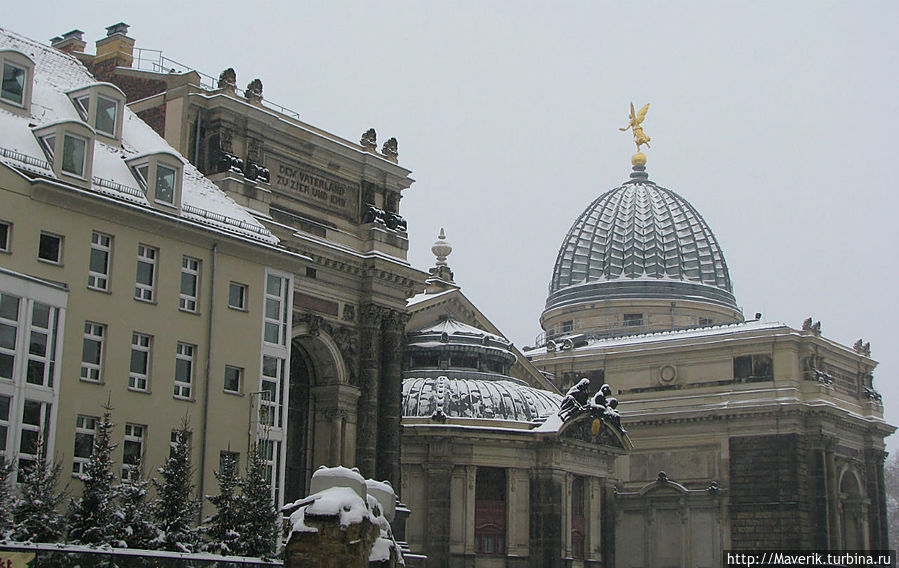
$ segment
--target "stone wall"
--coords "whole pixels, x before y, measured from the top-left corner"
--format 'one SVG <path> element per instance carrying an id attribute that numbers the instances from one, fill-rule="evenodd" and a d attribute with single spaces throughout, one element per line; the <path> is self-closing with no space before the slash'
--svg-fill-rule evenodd
<path id="1" fill-rule="evenodd" d="M 743 437 L 733 437 L 729 439 L 731 540 L 732 548 L 741 550 L 806 549 L 813 546 L 812 500 L 805 439 L 795 434 Z"/>

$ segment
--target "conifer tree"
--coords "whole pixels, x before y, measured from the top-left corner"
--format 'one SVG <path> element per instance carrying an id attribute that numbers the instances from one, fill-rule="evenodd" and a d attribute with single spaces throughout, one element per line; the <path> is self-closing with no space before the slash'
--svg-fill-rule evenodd
<path id="1" fill-rule="evenodd" d="M 185 422 L 175 433 L 170 455 L 165 463 L 158 471 L 163 480 L 154 479 L 153 484 L 157 491 L 157 497 L 153 504 L 153 513 L 157 524 L 158 534 L 150 543 L 151 548 L 180 552 L 196 552 L 199 541 L 198 529 L 193 525 L 199 510 L 199 504 L 193 497 L 193 485 L 191 481 L 190 444 L 189 440 L 191 432 Z"/>
<path id="2" fill-rule="evenodd" d="M 118 526 L 116 534 L 116 546 L 121 547 L 144 549 L 150 548 L 150 542 L 157 537 L 158 533 L 156 526 L 151 517 L 149 505 L 146 501 L 149 482 L 141 477 L 142 465 L 139 459 L 134 465 L 129 475 L 124 477 L 117 489 L 119 500 L 119 506 L 116 511 Z"/>
<path id="3" fill-rule="evenodd" d="M 242 545 L 241 555 L 248 556 L 270 558 L 277 552 L 279 533 L 279 515 L 274 506 L 265 457 L 263 453 L 266 448 L 264 443 L 252 446 L 249 456 L 246 473 L 243 483 L 243 493 L 244 497 L 239 531 Z"/>
<path id="4" fill-rule="evenodd" d="M 238 492 L 242 483 L 239 477 L 238 466 L 233 454 L 227 453 L 222 456 L 221 470 L 215 474 L 219 487 L 219 495 L 205 497 L 217 507 L 217 512 L 206 521 L 205 531 L 210 541 L 204 548 L 208 552 L 225 555 L 238 555 L 241 550 L 241 536 L 238 532 L 244 499 Z"/>
<path id="5" fill-rule="evenodd" d="M 64 498 L 64 494 L 57 491 L 57 483 L 61 467 L 59 463 L 53 464 L 46 456 L 44 437 L 39 435 L 35 450 L 35 458 L 29 465 L 20 461 L 20 483 L 21 497 L 15 505 L 13 511 L 13 519 L 14 525 L 12 533 L 13 541 L 54 542 L 63 536 L 65 525 L 63 517 L 57 512 L 57 508 Z"/>
<path id="6" fill-rule="evenodd" d="M 0 515 L 0 540 L 5 540 L 9 539 L 13 528 L 13 521 L 10 512 L 15 508 L 16 500 L 11 489 L 12 480 L 10 478 L 12 474 L 12 464 L 8 461 L 0 461 L 0 512 L 5 512 Z"/>
<path id="7" fill-rule="evenodd" d="M 115 476 L 112 470 L 111 452 L 118 446 L 111 442 L 111 431 L 114 426 L 111 420 L 111 406 L 106 402 L 101 420 L 97 422 L 91 455 L 80 478 L 84 482 L 82 497 L 72 502 L 68 517 L 68 540 L 76 544 L 110 544 L 114 542 L 118 526 L 115 514 L 115 499 L 116 495 Z"/>

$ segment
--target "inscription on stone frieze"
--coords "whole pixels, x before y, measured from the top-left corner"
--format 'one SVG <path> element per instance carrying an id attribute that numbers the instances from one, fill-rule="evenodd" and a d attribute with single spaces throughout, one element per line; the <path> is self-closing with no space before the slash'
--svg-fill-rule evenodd
<path id="1" fill-rule="evenodd" d="M 271 184 L 275 190 L 317 207 L 342 216 L 352 221 L 357 219 L 358 185 L 311 166 L 295 162 L 291 163 L 277 159 L 271 159 L 269 167 L 271 174 Z"/>

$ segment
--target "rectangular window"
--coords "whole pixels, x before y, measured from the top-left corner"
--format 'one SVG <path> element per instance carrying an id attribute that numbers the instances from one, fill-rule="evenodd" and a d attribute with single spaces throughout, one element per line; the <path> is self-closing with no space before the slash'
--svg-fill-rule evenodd
<path id="1" fill-rule="evenodd" d="M 18 451 L 18 481 L 22 482 L 25 471 L 32 466 L 38 455 L 39 446 L 41 446 L 41 433 L 48 431 L 49 424 L 50 404 L 38 401 L 25 399 L 24 403 L 22 419 L 20 426 L 20 441 Z M 42 448 L 45 453 L 46 450 L 45 443 Z"/>
<path id="2" fill-rule="evenodd" d="M 0 221 L 0 252 L 11 252 L 11 241 L 12 225 L 6 222 Z"/>
<path id="3" fill-rule="evenodd" d="M 112 241 L 112 237 L 102 233 L 94 231 L 92 235 L 88 276 L 88 287 L 92 289 L 101 290 L 105 291 L 109 289 L 109 282 L 110 260 Z"/>
<path id="4" fill-rule="evenodd" d="M 703 317 L 699 317 L 699 326 L 709 326 L 713 324 L 713 322 L 712 318 Z"/>
<path id="5" fill-rule="evenodd" d="M 265 295 L 264 338 L 265 342 L 281 345 L 285 345 L 287 330 L 287 295 L 288 279 L 269 274 L 267 278 Z"/>
<path id="6" fill-rule="evenodd" d="M 90 103 L 90 96 L 88 95 L 75 99 L 75 103 L 76 109 L 84 122 L 88 122 Z"/>
<path id="7" fill-rule="evenodd" d="M 224 470 L 224 466 L 227 461 L 231 461 L 233 464 L 235 472 L 239 471 L 239 461 L 240 453 L 236 452 L 222 450 L 220 454 L 219 473 L 222 474 Z"/>
<path id="8" fill-rule="evenodd" d="M 739 380 L 769 380 L 773 379 L 773 366 L 771 356 L 766 354 L 738 356 L 733 358 L 734 379 Z"/>
<path id="9" fill-rule="evenodd" d="M 182 260 L 182 266 L 181 281 L 179 301 L 179 309 L 186 311 L 193 312 L 197 312 L 198 294 L 198 284 L 200 261 L 190 257 L 184 256 Z"/>
<path id="10" fill-rule="evenodd" d="M 263 357 L 260 402 L 260 423 L 267 426 L 281 428 L 281 410 L 283 402 L 283 391 L 285 364 L 285 360 L 281 358 L 267 355 Z"/>
<path id="11" fill-rule="evenodd" d="M 140 243 L 138 247 L 136 280 L 135 291 L 135 299 L 151 302 L 154 301 L 155 280 L 156 281 L 155 275 L 158 255 L 158 249 Z"/>
<path id="12" fill-rule="evenodd" d="M 247 286 L 242 284 L 231 281 L 229 287 L 229 307 L 241 310 L 246 310 Z"/>
<path id="13" fill-rule="evenodd" d="M 583 559 L 585 552 L 586 530 L 586 517 L 585 512 L 586 508 L 585 478 L 580 476 L 576 476 L 572 479 L 571 490 L 571 507 L 570 512 L 572 556 L 576 559 Z"/>
<path id="14" fill-rule="evenodd" d="M 627 314 L 627 313 L 623 315 L 623 322 L 624 326 L 643 326 L 643 313 L 635 313 Z"/>
<path id="15" fill-rule="evenodd" d="M 225 366 L 224 383 L 224 392 L 240 393 L 243 380 L 244 369 L 228 365 L 227 365 Z"/>
<path id="16" fill-rule="evenodd" d="M 76 419 L 74 451 L 73 466 L 73 476 L 79 476 L 86 473 L 86 468 L 92 454 L 98 419 L 94 417 L 78 415 Z"/>
<path id="17" fill-rule="evenodd" d="M 170 450 L 169 457 L 174 457 L 176 448 L 180 442 L 179 437 L 183 435 L 183 443 L 190 447 L 192 440 L 192 431 L 184 431 L 180 429 L 175 429 L 171 431 L 170 438 Z"/>
<path id="18" fill-rule="evenodd" d="M 60 264 L 62 257 L 62 237 L 57 235 L 41 232 L 39 242 L 38 258 L 45 261 Z"/>
<path id="19" fill-rule="evenodd" d="M 55 361 L 55 348 L 56 310 L 48 305 L 34 301 L 32 305 L 32 314 L 26 374 L 26 382 L 34 385 L 52 387 Z"/>
<path id="20" fill-rule="evenodd" d="M 10 409 L 12 400 L 10 396 L 0 395 L 0 461 L 6 458 L 7 439 L 9 435 Z"/>
<path id="21" fill-rule="evenodd" d="M 174 204 L 175 183 L 176 177 L 176 169 L 157 163 L 156 170 L 156 177 L 155 200 L 171 204 Z"/>
<path id="22" fill-rule="evenodd" d="M 140 465 L 142 460 L 144 449 L 144 441 L 146 433 L 146 426 L 128 423 L 126 423 L 124 435 L 122 475 L 123 479 L 138 479 L 140 475 Z"/>
<path id="23" fill-rule="evenodd" d="M 12 380 L 14 370 L 17 346 L 17 340 L 19 325 L 19 310 L 20 298 L 7 294 L 0 294 L 0 379 Z"/>
<path id="24" fill-rule="evenodd" d="M 116 131 L 116 125 L 117 105 L 116 101 L 98 95 L 97 100 L 97 112 L 95 122 L 95 126 L 96 130 L 109 136 L 115 137 Z"/>
<path id="25" fill-rule="evenodd" d="M 101 371 L 103 351 L 103 345 L 106 328 L 103 324 L 85 322 L 84 329 L 81 372 L 81 379 L 86 381 L 97 382 L 101 382 Z"/>
<path id="26" fill-rule="evenodd" d="M 505 545 L 507 510 L 506 503 L 506 470 L 499 468 L 478 467 L 476 474 L 475 493 L 474 531 L 475 535 L 475 554 L 505 554 Z"/>
<path id="27" fill-rule="evenodd" d="M 151 336 L 135 332 L 132 335 L 132 342 L 129 377 L 128 388 L 132 390 L 144 391 L 148 391 L 149 371 L 150 359 L 152 340 Z"/>
<path id="28" fill-rule="evenodd" d="M 42 136 L 40 139 L 41 144 L 48 157 L 49 161 L 54 161 L 55 149 L 55 134 L 48 134 L 50 135 Z"/>
<path id="29" fill-rule="evenodd" d="M 0 97 L 8 101 L 16 104 L 20 106 L 24 104 L 24 97 L 27 74 L 27 69 L 14 65 L 10 63 L 3 63 L 2 86 L 0 89 Z"/>
<path id="30" fill-rule="evenodd" d="M 79 177 L 83 176 L 84 171 L 87 143 L 85 139 L 67 134 L 65 133 L 63 143 L 63 152 L 61 168 L 62 171 Z"/>
<path id="31" fill-rule="evenodd" d="M 269 440 L 261 440 L 258 442 L 265 466 L 265 475 L 270 485 L 272 492 L 273 502 L 277 504 L 279 499 L 279 482 L 280 454 L 281 442 Z"/>
<path id="32" fill-rule="evenodd" d="M 569 320 L 562 323 L 560 331 L 563 333 L 571 332 L 573 329 L 573 320 Z"/>
<path id="33" fill-rule="evenodd" d="M 194 362 L 195 346 L 178 341 L 177 346 L 175 367 L 174 394 L 175 398 L 181 398 L 190 399 L 192 392 L 192 381 Z"/>

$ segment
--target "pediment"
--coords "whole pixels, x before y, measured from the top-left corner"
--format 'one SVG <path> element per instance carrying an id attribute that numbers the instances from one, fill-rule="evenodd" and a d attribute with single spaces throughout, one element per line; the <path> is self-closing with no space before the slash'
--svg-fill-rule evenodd
<path id="1" fill-rule="evenodd" d="M 614 424 L 602 417 L 597 417 L 590 413 L 585 412 L 565 422 L 559 430 L 559 438 L 584 442 L 598 446 L 611 447 L 624 450 L 632 449 L 633 445 L 626 433 L 620 431 Z"/>

